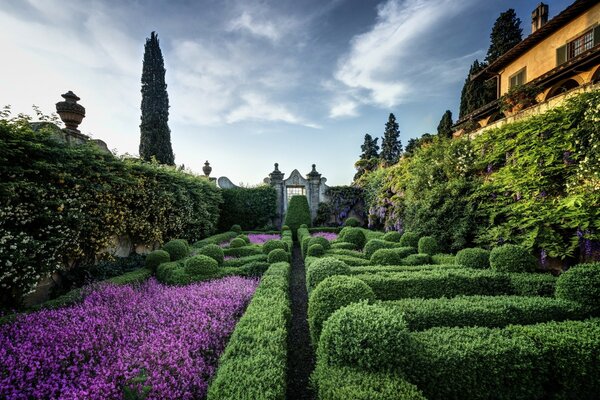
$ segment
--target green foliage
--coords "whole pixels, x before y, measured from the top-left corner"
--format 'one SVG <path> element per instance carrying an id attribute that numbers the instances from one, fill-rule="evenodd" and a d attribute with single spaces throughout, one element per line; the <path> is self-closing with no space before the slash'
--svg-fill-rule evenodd
<path id="1" fill-rule="evenodd" d="M 594 308 L 600 311 L 600 263 L 594 263 L 592 264 L 580 264 L 573 267 L 560 275 L 556 283 L 556 297 L 575 301 Z"/>
<path id="2" fill-rule="evenodd" d="M 360 221 L 357 219 L 353 217 L 348 217 L 344 222 L 343 226 L 346 227 L 360 227 L 361 225 Z"/>
<path id="3" fill-rule="evenodd" d="M 270 265 L 268 262 L 254 261 L 249 263 L 243 264 L 240 268 L 240 275 L 248 277 L 259 277 L 263 275 L 268 269 Z"/>
<path id="4" fill-rule="evenodd" d="M 242 232 L 242 228 L 239 224 L 235 224 L 231 226 L 230 231 L 234 232 L 238 234 L 241 234 Z"/>
<path id="5" fill-rule="evenodd" d="M 501 272 L 533 272 L 536 268 L 536 259 L 524 248 L 520 246 L 510 244 L 506 244 L 494 248 L 490 253 L 489 261 L 492 269 Z"/>
<path id="6" fill-rule="evenodd" d="M 223 232 L 225 233 L 216 234 L 196 242 L 195 242 L 192 247 L 199 248 L 209 244 L 214 244 L 218 245 L 222 243 L 227 242 L 238 236 L 238 233 L 233 231 Z"/>
<path id="7" fill-rule="evenodd" d="M 317 209 L 317 214 L 314 223 L 315 226 L 324 226 L 329 222 L 331 215 L 333 212 L 332 208 L 330 204 L 326 202 L 320 202 Z"/>
<path id="8" fill-rule="evenodd" d="M 295 236 L 298 229 L 302 224 L 307 225 L 307 227 L 311 225 L 311 217 L 307 198 L 304 196 L 297 195 L 291 197 L 288 207 L 286 215 L 284 224 L 290 227 Z"/>
<path id="9" fill-rule="evenodd" d="M 347 218 L 348 214 L 352 211 L 363 214 L 364 193 L 362 188 L 354 186 L 332 186 L 327 188 L 326 193 L 331 207 L 331 211 L 335 218 L 336 223 L 339 225 Z M 356 226 L 360 226 L 360 222 L 359 224 Z"/>
<path id="10" fill-rule="evenodd" d="M 189 247 L 187 241 L 180 239 L 175 239 L 170 241 L 163 245 L 162 250 L 166 251 L 170 256 L 170 260 L 175 261 L 182 259 L 188 256 L 189 252 Z"/>
<path id="11" fill-rule="evenodd" d="M 308 243 L 309 247 L 315 244 L 318 244 L 322 246 L 324 250 L 329 250 L 331 246 L 330 241 L 322 237 L 311 237 L 309 242 Z"/>
<path id="12" fill-rule="evenodd" d="M 307 252 L 307 256 L 314 257 L 320 257 L 324 255 L 325 251 L 322 245 L 320 244 L 311 244 L 313 245 L 309 245 Z"/>
<path id="13" fill-rule="evenodd" d="M 263 254 L 262 247 L 258 245 L 246 245 L 240 238 L 241 242 L 236 242 L 235 245 L 240 246 L 242 242 L 245 244 L 240 247 L 231 247 L 223 249 L 224 256 L 240 257 L 244 257 Z"/>
<path id="14" fill-rule="evenodd" d="M 392 248 L 381 248 L 372 253 L 370 260 L 371 264 L 376 265 L 401 265 L 404 257 L 399 253 Z"/>
<path id="15" fill-rule="evenodd" d="M 175 165 L 174 156 L 171 144 L 170 130 L 168 125 L 169 105 L 165 75 L 164 61 L 157 36 L 153 31 L 151 37 L 146 39 L 144 50 L 143 67 L 141 82 L 142 86 L 141 121 L 140 128 L 141 136 L 139 150 L 140 157 L 147 161 L 154 159 L 162 164 Z"/>
<path id="16" fill-rule="evenodd" d="M 267 262 L 267 254 L 262 254 L 251 255 L 233 259 L 225 260 L 223 264 L 224 267 L 240 267 L 246 264 L 254 262 Z"/>
<path id="17" fill-rule="evenodd" d="M 245 244 L 250 244 L 250 240 L 248 236 L 244 234 L 241 234 L 236 237 L 239 238 L 245 241 L 247 243 Z"/>
<path id="18" fill-rule="evenodd" d="M 336 242 L 331 244 L 331 248 L 334 249 L 335 249 L 356 250 L 356 246 L 352 243 L 342 242 Z"/>
<path id="19" fill-rule="evenodd" d="M 357 172 L 355 175 L 354 180 L 358 179 L 367 171 L 372 171 L 377 167 L 379 155 L 379 147 L 378 142 L 379 138 L 373 139 L 370 134 L 365 134 L 364 142 L 361 146 L 361 154 L 359 159 L 354 166 L 357 168 Z"/>
<path id="20" fill-rule="evenodd" d="M 504 12 L 502 12 L 495 22 L 490 35 L 490 45 L 488 49 L 485 61 L 490 64 L 516 45 L 522 40 L 522 30 L 520 27 L 521 21 L 517 16 L 514 9 L 511 8 Z"/>
<path id="21" fill-rule="evenodd" d="M 446 110 L 441 119 L 438 125 L 437 130 L 438 135 L 443 137 L 452 138 L 453 131 L 452 128 L 453 124 L 452 117 L 452 113 L 450 110 Z"/>
<path id="22" fill-rule="evenodd" d="M 268 263 L 271 264 L 282 262 L 288 262 L 289 260 L 289 256 L 286 250 L 282 249 L 278 248 L 280 249 L 275 249 L 271 251 L 268 255 Z"/>
<path id="23" fill-rule="evenodd" d="M 471 77 L 475 75 L 486 67 L 486 63 L 481 63 L 476 59 L 471 66 L 462 89 L 459 111 L 459 120 L 486 104 L 487 100 L 484 81 L 481 79 L 472 80 Z"/>
<path id="24" fill-rule="evenodd" d="M 263 278 L 242 318 L 238 322 L 223 354 L 219 360 L 219 367 L 208 389 L 207 400 L 230 400 L 247 399 L 284 400 L 286 395 L 287 360 L 288 354 L 287 344 L 288 334 L 288 327 L 291 315 L 289 293 L 289 283 L 290 267 L 288 263 L 277 263 L 270 266 Z"/>
<path id="25" fill-rule="evenodd" d="M 335 258 L 329 257 L 322 257 L 324 258 L 317 259 L 309 265 L 307 266 L 306 273 L 306 280 L 307 288 L 309 293 L 323 280 L 328 277 L 336 275 L 350 275 L 350 267 L 345 263 Z"/>
<path id="26" fill-rule="evenodd" d="M 420 239 L 419 235 L 413 232 L 408 232 L 408 231 L 403 233 L 399 242 L 402 247 L 411 247 L 416 248 L 418 247 L 419 239 Z"/>
<path id="27" fill-rule="evenodd" d="M 428 265 L 395 265 L 391 266 L 371 265 L 351 266 L 351 275 L 377 274 L 381 273 L 404 272 L 408 272 L 429 271 L 427 270 L 437 271 L 453 269 L 460 269 L 455 264 L 446 264 L 434 265 L 430 264 Z"/>
<path id="28" fill-rule="evenodd" d="M 439 253 L 432 256 L 431 257 L 432 262 L 435 264 L 440 264 L 438 265 L 447 264 L 455 264 L 456 255 L 440 253 Z"/>
<path id="29" fill-rule="evenodd" d="M 397 163 L 402 153 L 402 145 L 400 139 L 400 133 L 396 119 L 393 113 L 390 113 L 388 120 L 386 124 L 382 143 L 380 157 L 383 164 L 389 166 Z"/>
<path id="30" fill-rule="evenodd" d="M 331 251 L 326 252 L 327 257 L 333 258 L 343 262 L 344 263 L 349 266 L 354 266 L 369 265 L 371 264 L 369 260 L 363 257 L 361 257 L 350 255 L 336 254 L 332 254 Z"/>
<path id="31" fill-rule="evenodd" d="M 272 251 L 276 249 L 282 249 L 286 251 L 288 250 L 286 243 L 280 240 L 276 240 L 272 239 L 273 240 L 269 240 L 262 245 L 262 249 L 264 254 L 268 254 Z"/>
<path id="32" fill-rule="evenodd" d="M 477 248 L 468 248 L 460 250 L 456 255 L 456 259 L 455 260 L 456 264 L 461 265 L 468 268 L 483 269 L 490 268 L 490 251 L 485 249 Z"/>
<path id="33" fill-rule="evenodd" d="M 547 296 L 549 297 L 554 296 L 557 278 L 549 273 L 509 273 L 513 294 L 524 296 Z"/>
<path id="34" fill-rule="evenodd" d="M 138 284 L 143 282 L 147 280 L 151 277 L 153 272 L 149 269 L 145 268 L 141 268 L 133 271 L 128 272 L 121 275 L 110 278 L 103 282 L 119 285 L 132 284 Z"/>
<path id="35" fill-rule="evenodd" d="M 204 255 L 197 255 L 187 259 L 185 262 L 184 269 L 185 273 L 194 278 L 199 277 L 211 277 L 217 274 L 218 268 L 218 262 L 212 258 L 208 256 Z"/>
<path id="36" fill-rule="evenodd" d="M 424 265 L 429 264 L 433 261 L 430 255 L 425 253 L 419 253 L 417 254 L 411 254 L 407 256 L 402 260 L 402 264 L 407 265 Z"/>
<path id="37" fill-rule="evenodd" d="M 154 272 L 158 266 L 162 263 L 170 261 L 170 257 L 169 253 L 163 250 L 155 250 L 146 255 L 146 267 Z"/>
<path id="38" fill-rule="evenodd" d="M 354 257 L 363 258 L 364 260 L 368 260 L 366 254 L 356 250 L 349 250 L 336 248 L 332 248 L 332 249 L 326 251 L 327 254 L 332 255 L 342 255 Z"/>
<path id="39" fill-rule="evenodd" d="M 203 247 L 198 250 L 198 254 L 203 255 L 205 255 L 217 261 L 218 265 L 222 265 L 224 261 L 224 253 L 222 248 L 215 244 L 211 244 Z"/>
<path id="40" fill-rule="evenodd" d="M 399 243 L 401 239 L 402 235 L 401 233 L 394 231 L 389 231 L 383 236 L 383 240 L 390 242 L 392 242 Z"/>
<path id="41" fill-rule="evenodd" d="M 240 248 L 245 246 L 248 244 L 241 238 L 237 237 L 233 239 L 232 239 L 228 246 L 231 248 Z"/>
<path id="42" fill-rule="evenodd" d="M 439 247 L 437 242 L 435 238 L 430 236 L 424 236 L 419 239 L 418 244 L 418 252 L 423 254 L 434 255 L 439 251 Z"/>
<path id="43" fill-rule="evenodd" d="M 220 208 L 219 229 L 225 230 L 234 223 L 241 228 L 237 231 L 241 233 L 242 229 L 249 230 L 261 228 L 270 224 L 272 219 L 276 216 L 277 200 L 276 190 L 267 184 L 252 188 L 242 188 L 222 189 L 223 201 Z"/>
<path id="44" fill-rule="evenodd" d="M 366 242 L 366 238 L 364 233 L 363 233 L 362 229 L 352 227 L 346 230 L 342 240 L 347 243 L 351 243 L 356 246 L 357 249 L 362 250 Z"/>

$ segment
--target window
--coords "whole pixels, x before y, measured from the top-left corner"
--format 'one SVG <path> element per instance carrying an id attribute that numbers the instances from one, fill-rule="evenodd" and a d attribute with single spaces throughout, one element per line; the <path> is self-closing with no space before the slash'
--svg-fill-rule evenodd
<path id="1" fill-rule="evenodd" d="M 526 83 L 526 67 L 524 67 L 516 73 L 510 76 L 509 81 L 509 89 L 510 89 L 516 86 L 522 85 Z"/>
<path id="2" fill-rule="evenodd" d="M 303 186 L 289 186 L 285 189 L 287 189 L 287 200 L 288 204 L 290 200 L 292 196 L 299 195 L 305 195 L 305 187 Z"/>
<path id="3" fill-rule="evenodd" d="M 591 49 L 595 46 L 600 44 L 600 26 L 593 27 L 595 28 L 590 29 L 578 37 L 572 40 L 565 45 L 556 49 L 557 65 L 561 65 L 567 61 L 578 56 L 586 51 Z"/>

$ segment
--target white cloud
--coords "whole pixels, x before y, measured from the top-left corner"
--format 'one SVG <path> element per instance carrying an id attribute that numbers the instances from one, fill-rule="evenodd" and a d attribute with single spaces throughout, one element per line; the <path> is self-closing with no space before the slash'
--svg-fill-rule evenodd
<path id="1" fill-rule="evenodd" d="M 230 31 L 247 31 L 256 36 L 263 37 L 275 42 L 279 40 L 282 34 L 280 27 L 269 21 L 259 21 L 252 16 L 248 11 L 244 11 L 240 16 L 230 22 L 228 29 Z"/>
<path id="2" fill-rule="evenodd" d="M 336 103 L 331 107 L 329 115 L 330 118 L 353 117 L 358 115 L 358 103 L 354 101 L 350 100 L 343 100 Z"/>

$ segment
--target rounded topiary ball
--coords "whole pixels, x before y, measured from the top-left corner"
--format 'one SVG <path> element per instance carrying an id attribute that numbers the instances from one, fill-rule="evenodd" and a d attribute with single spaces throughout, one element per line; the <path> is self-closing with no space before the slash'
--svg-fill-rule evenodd
<path id="1" fill-rule="evenodd" d="M 231 227 L 230 231 L 236 232 L 236 233 L 240 234 L 242 233 L 242 229 L 240 225 L 236 224 L 235 224 Z"/>
<path id="2" fill-rule="evenodd" d="M 241 234 L 236 237 L 239 238 L 245 241 L 247 243 L 245 244 L 250 244 L 250 240 L 248 236 L 244 234 Z"/>
<path id="3" fill-rule="evenodd" d="M 199 278 L 204 277 L 212 277 L 217 273 L 218 269 L 218 263 L 212 258 L 205 255 L 196 255 L 186 260 L 184 268 L 185 273 L 193 277 Z"/>
<path id="4" fill-rule="evenodd" d="M 166 251 L 170 256 L 170 261 L 176 261 L 181 259 L 187 257 L 189 253 L 189 249 L 188 244 L 185 240 L 181 239 L 175 239 L 170 241 L 163 245 L 162 250 Z"/>
<path id="5" fill-rule="evenodd" d="M 380 249 L 389 249 L 394 248 L 396 244 L 392 242 L 387 241 L 380 239 L 372 239 L 367 241 L 365 245 L 363 250 L 365 255 L 370 259 L 376 251 Z"/>
<path id="6" fill-rule="evenodd" d="M 242 239 L 237 237 L 230 242 L 229 247 L 232 248 L 238 248 L 246 246 L 246 242 Z"/>
<path id="7" fill-rule="evenodd" d="M 312 257 L 320 257 L 324 255 L 325 254 L 325 250 L 322 245 L 318 244 L 313 244 L 308 247 L 307 254 L 307 256 Z"/>
<path id="8" fill-rule="evenodd" d="M 406 265 L 426 265 L 431 263 L 431 256 L 428 254 L 423 253 L 419 253 L 417 254 L 412 254 L 408 255 L 403 259 L 401 264 Z"/>
<path id="9" fill-rule="evenodd" d="M 157 268 L 160 264 L 170 261 L 170 257 L 169 253 L 163 250 L 154 250 L 146 255 L 145 264 L 147 268 L 155 272 Z"/>
<path id="10" fill-rule="evenodd" d="M 209 244 L 199 249 L 198 254 L 205 255 L 210 257 L 214 259 L 220 265 L 222 265 L 224 261 L 224 254 L 223 250 L 220 246 L 213 244 Z"/>
<path id="11" fill-rule="evenodd" d="M 570 269 L 562 274 L 557 278 L 555 296 L 559 298 L 575 301 L 593 308 L 597 310 L 600 309 L 600 263 L 592 263 L 590 264 L 580 264 L 570 268 Z"/>
<path id="12" fill-rule="evenodd" d="M 344 222 L 344 227 L 360 227 L 361 225 L 360 221 L 356 218 L 352 217 L 348 217 Z"/>
<path id="13" fill-rule="evenodd" d="M 363 281 L 357 278 L 342 275 L 328 277 L 317 285 L 310 295 L 308 306 L 308 320 L 310 329 L 311 339 L 315 348 L 318 344 L 323 324 L 335 311 L 349 304 L 363 300 L 375 300 L 375 295 L 372 289 Z"/>
<path id="14" fill-rule="evenodd" d="M 307 268 L 306 284 L 309 292 L 327 277 L 337 275 L 349 275 L 351 271 L 349 266 L 343 262 L 333 257 L 326 257 L 315 260 Z"/>
<path id="15" fill-rule="evenodd" d="M 383 248 L 375 251 L 370 258 L 371 265 L 402 265 L 402 258 L 401 254 L 393 249 Z"/>
<path id="16" fill-rule="evenodd" d="M 331 245 L 329 241 L 325 238 L 316 236 L 318 237 L 311 237 L 308 243 L 309 247 L 314 244 L 319 244 L 326 250 L 330 249 Z"/>
<path id="17" fill-rule="evenodd" d="M 490 251 L 485 249 L 479 248 L 466 248 L 459 251 L 456 255 L 455 264 L 463 266 L 469 268 L 481 269 L 485 269 L 490 267 Z"/>
<path id="18" fill-rule="evenodd" d="M 279 262 L 288 262 L 289 258 L 288 253 L 283 249 L 279 248 L 271 251 L 268 255 L 268 263 L 271 264 Z"/>
<path id="19" fill-rule="evenodd" d="M 398 232 L 394 231 L 389 231 L 391 232 L 387 232 L 383 237 L 383 240 L 390 242 L 392 242 L 399 243 L 401 239 L 402 236 L 403 235 Z"/>
<path id="20" fill-rule="evenodd" d="M 436 239 L 430 236 L 424 236 L 419 239 L 418 244 L 418 253 L 427 254 L 431 256 L 439 252 L 439 247 Z"/>
<path id="21" fill-rule="evenodd" d="M 366 238 L 364 232 L 359 228 L 351 228 L 346 231 L 344 235 L 343 240 L 345 242 L 351 243 L 355 245 L 357 249 L 361 249 L 362 250 L 366 242 Z"/>
<path id="22" fill-rule="evenodd" d="M 290 229 L 290 227 L 286 225 L 283 225 L 281 230 L 284 231 L 289 231 Z"/>
<path id="23" fill-rule="evenodd" d="M 535 271 L 537 262 L 535 258 L 524 248 L 520 246 L 511 244 L 507 244 L 493 248 L 490 254 L 490 265 L 492 269 L 501 272 L 531 272 Z"/>
<path id="24" fill-rule="evenodd" d="M 262 249 L 264 254 L 268 254 L 272 251 L 276 249 L 282 249 L 286 251 L 287 251 L 287 248 L 286 243 L 280 240 L 271 239 L 264 243 Z"/>
<path id="25" fill-rule="evenodd" d="M 401 246 L 406 247 L 412 247 L 417 248 L 418 246 L 419 238 L 418 234 L 411 232 L 407 232 L 403 233 L 399 243 L 400 243 Z"/>

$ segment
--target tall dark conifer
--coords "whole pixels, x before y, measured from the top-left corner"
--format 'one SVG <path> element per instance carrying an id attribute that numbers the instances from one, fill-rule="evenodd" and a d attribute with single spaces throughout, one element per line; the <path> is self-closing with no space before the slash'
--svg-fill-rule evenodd
<path id="1" fill-rule="evenodd" d="M 446 111 L 442 117 L 437 128 L 437 132 L 439 136 L 448 138 L 452 138 L 453 131 L 452 130 L 453 121 L 452 120 L 452 114 L 450 110 L 446 110 Z"/>
<path id="2" fill-rule="evenodd" d="M 357 171 L 354 177 L 355 182 L 358 179 L 367 172 L 375 170 L 377 168 L 379 160 L 379 147 L 378 142 L 379 138 L 373 139 L 370 134 L 365 134 L 364 142 L 361 146 L 361 151 L 360 159 L 355 163 L 355 167 Z"/>
<path id="3" fill-rule="evenodd" d="M 510 9 L 500 14 L 500 15 L 495 22 L 490 35 L 490 44 L 485 61 L 490 64 L 517 44 L 522 40 L 522 30 L 520 26 L 521 21 L 517 16 L 514 9 Z"/>
<path id="4" fill-rule="evenodd" d="M 382 142 L 380 157 L 384 164 L 388 166 L 392 165 L 398 162 L 399 159 L 402 152 L 402 145 L 399 136 L 400 135 L 399 126 L 393 113 L 390 113 L 388 120 L 385 126 L 384 136 Z"/>
<path id="5" fill-rule="evenodd" d="M 487 99 L 486 96 L 485 82 L 481 80 L 471 80 L 471 76 L 473 76 L 484 68 L 486 65 L 481 63 L 476 59 L 470 68 L 469 73 L 466 79 L 461 94 L 461 99 L 459 113 L 459 119 L 460 119 L 486 104 Z"/>
<path id="6" fill-rule="evenodd" d="M 174 156 L 171 144 L 170 131 L 168 124 L 169 106 L 165 73 L 164 62 L 157 35 L 152 31 L 151 37 L 146 39 L 141 82 L 142 84 L 141 91 L 142 95 L 140 132 L 141 134 L 139 150 L 140 156 L 145 160 L 149 160 L 154 156 L 158 162 L 163 164 L 174 165 Z"/>

